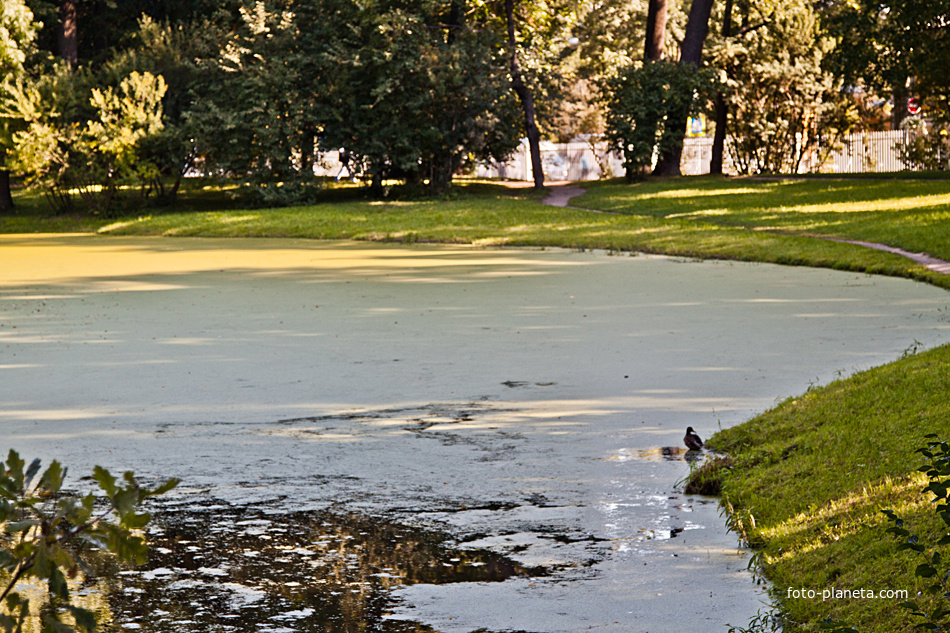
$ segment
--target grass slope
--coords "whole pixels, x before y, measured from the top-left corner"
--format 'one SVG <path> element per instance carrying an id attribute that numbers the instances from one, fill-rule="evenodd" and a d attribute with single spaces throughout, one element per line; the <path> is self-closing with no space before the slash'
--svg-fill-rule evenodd
<path id="1" fill-rule="evenodd" d="M 649 181 L 632 186 L 615 182 L 584 184 L 590 191 L 571 203 L 610 214 L 542 205 L 537 193 L 484 184 L 461 184 L 451 200 L 365 200 L 352 190 L 326 192 L 336 200 L 310 206 L 273 209 L 238 209 L 233 201 L 212 187 L 192 187 L 176 211 L 154 209 L 108 220 L 89 216 L 46 216 L 35 198 L 20 195 L 24 212 L 0 218 L 0 233 L 90 231 L 110 234 L 227 237 L 278 237 L 467 243 L 482 245 L 546 246 L 627 251 L 823 267 L 912 278 L 950 289 L 950 276 L 936 274 L 904 257 L 813 237 L 819 235 L 878 242 L 950 260 L 950 181 L 805 180 L 797 181 L 710 178 L 706 177 Z"/>
<path id="2" fill-rule="evenodd" d="M 942 438 L 950 437 L 950 345 L 945 345 L 808 391 L 743 424 L 716 433 L 707 444 L 733 458 L 731 469 L 724 473 L 722 500 L 732 505 L 734 525 L 758 551 L 756 561 L 773 584 L 773 592 L 798 631 L 818 631 L 818 621 L 828 617 L 845 621 L 863 632 L 897 633 L 912 630 L 913 619 L 898 605 L 901 599 L 789 599 L 788 588 L 822 591 L 827 589 L 906 590 L 912 599 L 920 589 L 912 573 L 920 560 L 908 552 L 896 552 L 897 539 L 883 532 L 889 525 L 881 509 L 892 509 L 904 517 L 911 532 L 930 536 L 920 542 L 933 544 L 941 534 L 939 521 L 923 491 L 927 479 L 917 471 L 924 458 L 914 450 L 926 444 L 925 434 L 936 433 Z"/>

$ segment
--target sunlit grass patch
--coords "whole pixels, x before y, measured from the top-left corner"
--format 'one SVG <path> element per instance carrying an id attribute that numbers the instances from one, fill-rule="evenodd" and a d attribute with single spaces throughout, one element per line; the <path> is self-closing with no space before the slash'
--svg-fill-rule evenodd
<path id="1" fill-rule="evenodd" d="M 782 595 L 787 587 L 804 587 L 818 590 L 828 587 L 917 590 L 913 572 L 916 562 L 905 552 L 897 552 L 895 537 L 883 533 L 887 526 L 881 509 L 893 509 L 915 524 L 915 532 L 937 535 L 942 528 L 923 489 L 926 479 L 917 470 L 924 459 L 915 450 L 925 444 L 928 432 L 950 438 L 950 345 L 945 345 L 808 391 L 743 424 L 721 431 L 709 439 L 709 445 L 733 458 L 733 464 L 722 485 L 723 498 L 729 502 L 739 518 L 747 517 L 748 541 L 760 549 L 756 559 L 773 584 L 773 593 L 802 631 L 817 630 L 817 622 L 828 616 L 845 620 L 864 632 L 890 633 L 911 630 L 911 621 L 895 601 L 857 601 L 784 600 Z"/>
<path id="2" fill-rule="evenodd" d="M 582 183 L 590 192 L 573 200 L 571 205 L 614 212 L 609 214 L 540 204 L 543 193 L 480 182 L 463 182 L 448 199 L 406 198 L 371 200 L 359 187 L 326 188 L 315 205 L 271 209 L 240 208 L 229 191 L 200 182 L 189 183 L 177 208 L 137 209 L 125 216 L 108 220 L 91 216 L 55 216 L 43 211 L 42 197 L 22 191 L 17 194 L 23 212 L 0 218 L 0 232 L 98 231 L 103 234 L 380 240 L 534 246 L 634 251 L 680 256 L 805 265 L 908 277 L 950 287 L 950 277 L 934 273 L 897 255 L 815 238 L 830 237 L 877 242 L 950 260 L 950 181 L 755 180 L 702 177 L 647 181 L 631 185 L 622 182 Z"/>

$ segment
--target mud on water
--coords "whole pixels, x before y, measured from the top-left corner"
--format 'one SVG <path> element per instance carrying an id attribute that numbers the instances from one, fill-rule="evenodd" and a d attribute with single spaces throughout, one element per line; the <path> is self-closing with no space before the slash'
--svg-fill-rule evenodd
<path id="1" fill-rule="evenodd" d="M 137 630 L 145 632 L 258 632 L 312 631 L 348 633 L 353 631 L 404 632 L 429 632 L 435 629 L 414 622 L 387 618 L 394 603 L 389 591 L 401 585 L 504 581 L 509 578 L 546 575 L 547 569 L 527 567 L 489 550 L 453 547 L 445 534 L 351 513 L 319 512 L 273 513 L 264 508 L 211 504 L 178 512 L 172 507 L 159 508 L 156 524 L 150 528 L 151 561 L 139 569 L 121 571 L 108 582 L 114 630 Z"/>

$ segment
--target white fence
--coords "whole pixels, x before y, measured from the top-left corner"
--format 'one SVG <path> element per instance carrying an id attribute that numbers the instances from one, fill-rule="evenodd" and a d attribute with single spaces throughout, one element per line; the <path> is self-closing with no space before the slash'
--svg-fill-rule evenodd
<path id="1" fill-rule="evenodd" d="M 910 141 L 910 134 L 902 130 L 895 131 L 871 132 L 850 135 L 842 140 L 840 148 L 832 153 L 824 163 L 816 168 L 817 154 L 803 160 L 804 169 L 826 173 L 841 173 L 893 172 L 913 168 L 899 160 L 898 147 Z M 560 144 L 542 143 L 541 152 L 545 178 L 548 182 L 591 180 L 624 176 L 623 159 L 618 153 L 608 150 L 606 143 L 573 142 Z M 529 181 L 533 179 L 527 143 L 522 143 L 506 162 L 479 165 L 474 172 L 477 177 Z M 713 141 L 711 137 L 690 137 L 685 139 L 680 171 L 685 175 L 709 174 Z M 319 175 L 336 176 L 341 171 L 336 151 L 322 155 L 322 165 L 316 169 Z M 722 170 L 728 174 L 737 174 L 727 149 Z"/>
<path id="2" fill-rule="evenodd" d="M 909 139 L 909 134 L 901 129 L 894 131 L 870 132 L 850 135 L 843 140 L 843 147 L 832 155 L 826 166 L 831 173 L 856 173 L 901 171 L 909 168 L 900 160 L 897 148 L 906 144 Z"/>
<path id="3" fill-rule="evenodd" d="M 545 179 L 550 182 L 587 180 L 624 176 L 623 158 L 618 152 L 610 151 L 605 143 L 572 142 L 563 144 L 543 143 L 541 149 Z M 527 144 L 523 143 L 505 163 L 480 165 L 476 170 L 476 177 L 533 181 L 530 157 Z M 712 137 L 707 137 L 685 138 L 681 166 L 681 172 L 685 175 L 699 175 L 709 173 L 712 151 Z M 724 168 L 729 174 L 732 166 L 727 158 Z"/>
<path id="4" fill-rule="evenodd" d="M 898 149 L 910 140 L 909 132 L 901 130 L 852 134 L 844 138 L 839 149 L 833 152 L 823 164 L 812 170 L 827 173 L 842 173 L 894 172 L 913 168 L 900 161 Z M 577 142 L 562 144 L 546 143 L 542 145 L 542 159 L 546 181 L 591 180 L 624 175 L 623 160 L 616 152 L 608 151 L 606 145 Z M 522 144 L 506 163 L 479 166 L 475 174 L 480 177 L 494 177 L 528 181 L 532 180 L 530 156 L 526 144 Z M 709 174 L 713 141 L 711 137 L 693 137 L 685 139 L 680 171 L 685 175 Z M 728 174 L 737 174 L 727 150 L 724 160 L 723 171 Z M 816 157 L 802 162 L 808 165 L 816 165 Z"/>

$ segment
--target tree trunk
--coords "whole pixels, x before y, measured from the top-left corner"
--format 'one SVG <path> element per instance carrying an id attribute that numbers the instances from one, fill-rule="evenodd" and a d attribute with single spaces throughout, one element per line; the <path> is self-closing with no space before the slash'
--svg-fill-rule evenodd
<path id="1" fill-rule="evenodd" d="M 899 130 L 901 123 L 908 115 L 907 105 L 908 91 L 903 83 L 894 85 L 892 93 L 893 104 L 892 113 L 892 123 L 891 121 L 892 130 Z"/>
<path id="2" fill-rule="evenodd" d="M 452 0 L 447 22 L 448 29 L 446 37 L 446 42 L 449 46 L 453 45 L 457 38 L 458 33 L 464 24 L 466 8 L 465 5 L 465 0 Z"/>
<path id="3" fill-rule="evenodd" d="M 314 162 L 316 131 L 312 128 L 308 126 L 302 130 L 301 141 L 301 153 L 300 172 L 302 176 L 309 180 L 314 176 Z"/>
<path id="4" fill-rule="evenodd" d="M 725 139 L 727 134 L 728 114 L 728 108 L 724 96 L 720 93 L 716 93 L 715 108 L 716 119 L 710 166 L 710 174 L 715 175 L 722 175 L 723 171 Z"/>
<path id="5" fill-rule="evenodd" d="M 665 43 L 665 35 L 667 20 L 667 0 L 649 0 L 646 28 L 644 59 L 656 61 L 663 58 Z"/>
<path id="6" fill-rule="evenodd" d="M 429 196 L 440 196 L 448 193 L 451 188 L 452 180 L 456 167 L 456 162 L 450 152 L 433 156 L 430 166 L 429 173 Z"/>
<path id="7" fill-rule="evenodd" d="M 59 56 L 66 61 L 75 69 L 78 65 L 78 27 L 76 5 L 76 0 L 62 0 L 60 4 L 59 13 L 60 24 L 58 34 L 58 42 Z"/>
<path id="8" fill-rule="evenodd" d="M 714 0 L 693 0 L 690 11 L 683 43 L 680 60 L 681 65 L 697 69 L 701 63 L 702 51 L 708 31 L 708 25 Z M 656 176 L 677 176 L 681 174 L 680 165 L 685 135 L 685 128 L 688 112 L 676 110 L 668 112 L 667 119 L 675 125 L 682 123 L 683 133 L 677 136 L 677 142 L 660 156 L 653 173 Z"/>
<path id="9" fill-rule="evenodd" d="M 12 213 L 14 209 L 14 203 L 12 197 L 10 185 L 10 170 L 0 169 L 0 214 Z"/>
<path id="10" fill-rule="evenodd" d="M 536 123 L 533 95 L 529 88 L 524 84 L 518 62 L 515 36 L 514 15 L 514 0 L 505 0 L 505 6 L 508 36 L 509 59 L 512 88 L 521 101 L 524 113 L 526 131 L 532 164 L 532 173 L 535 189 L 542 189 L 544 185 L 544 175 L 540 152 L 540 133 Z"/>
<path id="11" fill-rule="evenodd" d="M 723 171 L 725 139 L 727 134 L 728 114 L 728 107 L 722 92 L 716 94 L 715 106 L 716 120 L 710 167 L 710 173 L 714 175 L 722 175 Z M 726 0 L 721 34 L 725 40 L 732 36 L 732 16 L 733 0 Z"/>
<path id="12" fill-rule="evenodd" d="M 680 58 L 681 64 L 691 64 L 697 68 L 701 63 L 702 53 L 709 26 L 709 21 L 714 0 L 693 0 L 689 15 Z"/>

